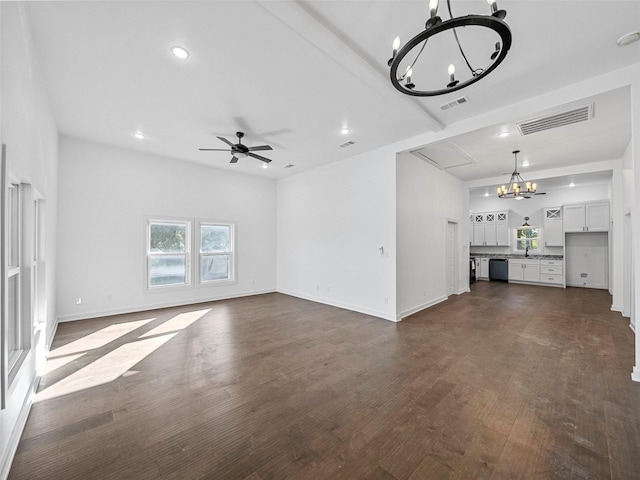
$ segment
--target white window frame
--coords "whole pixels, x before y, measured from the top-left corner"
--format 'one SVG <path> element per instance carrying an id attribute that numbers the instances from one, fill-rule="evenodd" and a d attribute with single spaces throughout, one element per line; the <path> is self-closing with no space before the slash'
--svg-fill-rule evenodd
<path id="1" fill-rule="evenodd" d="M 145 287 L 146 291 L 170 290 L 192 288 L 192 270 L 191 266 L 192 260 L 192 223 L 191 219 L 160 217 L 147 217 L 146 222 L 145 247 Z M 167 256 L 175 256 L 178 255 L 184 255 L 185 259 L 185 283 L 161 285 L 151 285 L 150 280 L 150 265 L 152 258 Z M 163 253 L 151 252 L 150 246 L 151 242 L 151 226 L 155 224 L 182 225 L 185 227 L 185 253 Z"/>
<path id="2" fill-rule="evenodd" d="M 198 254 L 197 263 L 197 273 L 198 285 L 203 286 L 216 286 L 236 283 L 236 222 L 200 220 L 197 223 L 197 250 Z M 227 249 L 223 251 L 213 252 L 202 252 L 202 226 L 219 226 L 228 227 L 230 235 L 229 244 Z M 203 280 L 202 277 L 201 267 L 203 258 L 228 255 L 228 270 L 229 274 L 228 278 L 213 280 Z"/>
<path id="3" fill-rule="evenodd" d="M 514 244 L 513 248 L 515 253 L 524 253 L 528 244 L 529 246 L 529 253 L 534 254 L 538 254 L 542 252 L 542 229 L 538 227 L 519 227 L 514 229 Z M 537 236 L 532 238 L 524 239 L 518 239 L 518 232 L 522 230 L 532 230 L 532 229 L 537 231 Z M 531 240 L 538 240 L 538 249 L 531 248 Z M 525 249 L 518 249 L 519 241 L 523 241 L 521 240 L 525 240 Z"/>
<path id="4" fill-rule="evenodd" d="M 14 371 L 23 351 L 23 330 L 21 322 L 22 314 L 22 304 L 21 300 L 22 294 L 21 256 L 22 250 L 22 197 L 19 184 L 15 183 L 8 184 L 7 201 L 7 301 L 9 306 L 12 302 L 15 306 L 15 312 L 8 311 L 7 322 L 7 336 L 8 368 L 9 372 Z M 9 284 L 13 281 L 15 285 L 13 299 L 9 299 Z"/>

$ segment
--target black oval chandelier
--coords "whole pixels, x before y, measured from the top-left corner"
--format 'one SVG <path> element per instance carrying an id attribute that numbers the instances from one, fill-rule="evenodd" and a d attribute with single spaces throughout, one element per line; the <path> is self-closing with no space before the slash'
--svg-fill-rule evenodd
<path id="1" fill-rule="evenodd" d="M 450 0 L 446 0 L 450 20 L 443 20 L 437 15 L 439 0 L 429 0 L 429 6 L 430 16 L 425 25 L 425 29 L 400 48 L 400 39 L 396 36 L 393 42 L 393 57 L 387 62 L 390 69 L 390 79 L 396 89 L 407 95 L 428 97 L 450 93 L 466 87 L 480 80 L 496 68 L 505 58 L 511 46 L 512 40 L 510 28 L 503 20 L 507 12 L 498 8 L 495 0 L 487 0 L 491 11 L 489 15 L 473 14 L 454 18 L 451 9 Z M 470 76 L 462 81 L 456 79 L 455 61 L 450 62 L 446 75 L 442 72 L 442 81 L 437 83 L 444 88 L 421 89 L 417 87 L 414 72 L 427 44 L 433 42 L 433 38 L 437 35 L 451 30 L 461 56 L 470 72 Z M 492 30 L 500 39 L 491 43 L 490 51 L 485 51 L 486 57 L 489 61 L 488 65 L 481 67 L 473 67 L 463 47 L 456 29 L 463 29 L 467 27 L 476 27 Z M 413 61 L 403 62 L 405 58 L 415 50 L 418 50 Z M 403 73 L 399 75 L 398 70 L 401 65 L 405 67 Z M 473 48 L 477 50 L 476 41 L 470 42 L 474 44 Z M 428 68 L 430 74 L 432 68 Z"/>

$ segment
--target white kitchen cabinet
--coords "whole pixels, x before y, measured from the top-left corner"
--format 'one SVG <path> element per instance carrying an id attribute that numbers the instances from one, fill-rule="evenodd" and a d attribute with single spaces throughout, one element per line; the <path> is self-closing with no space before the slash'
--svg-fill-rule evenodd
<path id="1" fill-rule="evenodd" d="M 536 283 L 540 281 L 540 260 L 513 259 L 509 259 L 509 275 L 508 277 L 509 281 L 522 282 L 534 282 Z"/>
<path id="2" fill-rule="evenodd" d="M 610 216 L 609 209 L 609 202 L 594 202 L 593 203 L 566 205 L 563 206 L 563 229 L 565 233 L 582 232 L 604 232 L 609 231 Z"/>
<path id="3" fill-rule="evenodd" d="M 555 207 L 553 208 L 548 208 L 544 209 L 544 218 L 543 229 L 544 247 L 562 247 L 564 244 L 564 236 L 562 218 L 562 207 Z"/>
<path id="4" fill-rule="evenodd" d="M 471 233 L 470 238 L 472 246 L 509 246 L 510 240 L 508 218 L 508 212 L 479 212 L 470 215 L 471 225 Z"/>
<path id="5" fill-rule="evenodd" d="M 489 279 L 489 258 L 480 258 L 479 280 L 480 279 Z"/>
<path id="6" fill-rule="evenodd" d="M 564 277 L 563 272 L 564 268 L 564 264 L 563 260 L 540 260 L 540 282 L 545 283 L 557 285 L 564 285 Z"/>

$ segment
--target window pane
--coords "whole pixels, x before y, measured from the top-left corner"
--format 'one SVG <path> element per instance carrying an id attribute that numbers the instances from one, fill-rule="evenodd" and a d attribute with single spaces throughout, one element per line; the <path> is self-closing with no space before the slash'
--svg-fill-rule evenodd
<path id="1" fill-rule="evenodd" d="M 201 225 L 201 253 L 222 252 L 230 251 L 230 227 L 222 225 Z"/>
<path id="2" fill-rule="evenodd" d="M 185 252 L 186 236 L 186 224 L 156 223 L 150 224 L 150 252 L 155 253 L 181 253 Z"/>
<path id="3" fill-rule="evenodd" d="M 202 282 L 209 281 L 227 279 L 229 278 L 229 255 L 210 255 L 210 256 L 201 256 L 200 274 Z"/>
<path id="4" fill-rule="evenodd" d="M 517 240 L 516 245 L 516 249 L 524 251 L 526 248 L 526 240 Z"/>
<path id="5" fill-rule="evenodd" d="M 154 286 L 186 284 L 186 255 L 164 255 L 162 256 L 151 256 L 149 260 L 149 285 Z"/>
<path id="6" fill-rule="evenodd" d="M 19 317 L 19 292 L 18 283 L 21 275 L 17 275 L 13 275 L 8 278 L 8 329 L 8 350 L 10 353 L 21 348 L 20 342 Z"/>
<path id="7" fill-rule="evenodd" d="M 537 250 L 539 249 L 539 240 L 537 239 L 533 239 L 535 240 L 530 240 L 530 249 Z"/>

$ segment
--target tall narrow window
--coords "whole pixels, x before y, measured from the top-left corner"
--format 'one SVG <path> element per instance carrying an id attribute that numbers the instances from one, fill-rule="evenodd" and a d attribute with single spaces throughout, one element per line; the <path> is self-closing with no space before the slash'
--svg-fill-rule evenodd
<path id="1" fill-rule="evenodd" d="M 199 261 L 200 283 L 206 283 L 228 281 L 234 281 L 234 231 L 233 224 L 211 223 L 200 223 L 200 257 Z"/>
<path id="2" fill-rule="evenodd" d="M 152 288 L 167 286 L 190 285 L 190 221 L 160 221 L 150 220 L 148 224 L 147 261 L 147 287 Z"/>
<path id="3" fill-rule="evenodd" d="M 8 189 L 7 222 L 7 240 L 8 244 L 7 269 L 7 305 L 8 309 L 7 336 L 7 348 L 10 372 L 15 366 L 23 349 L 23 328 L 21 328 L 21 271 L 20 267 L 21 231 L 21 203 L 20 186 L 16 184 L 11 184 Z"/>

